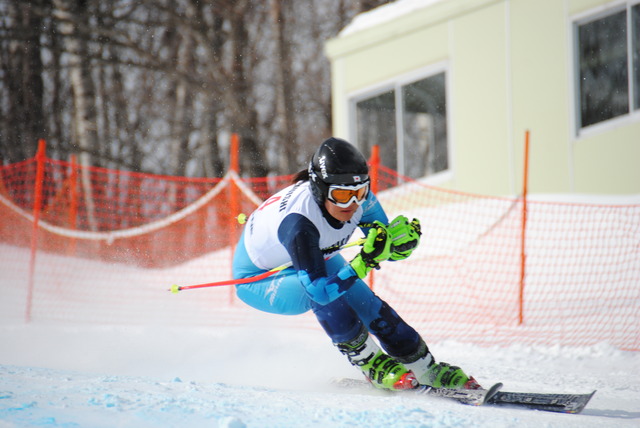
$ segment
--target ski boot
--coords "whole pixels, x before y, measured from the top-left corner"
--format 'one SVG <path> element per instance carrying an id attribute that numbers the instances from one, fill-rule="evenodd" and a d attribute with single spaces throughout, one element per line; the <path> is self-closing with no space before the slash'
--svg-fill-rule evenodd
<path id="1" fill-rule="evenodd" d="M 425 383 L 437 388 L 464 389 L 481 389 L 481 387 L 474 378 L 465 374 L 459 367 L 450 365 L 444 362 L 431 364 L 424 377 Z"/>
<path id="2" fill-rule="evenodd" d="M 412 389 L 418 387 L 418 382 L 414 374 L 402 364 L 382 351 L 369 334 L 367 330 L 363 329 L 358 336 L 350 341 L 336 344 L 341 353 L 347 356 L 351 364 L 359 368 L 374 387 L 387 390 L 397 390 Z"/>
<path id="3" fill-rule="evenodd" d="M 414 372 L 416 377 L 420 384 L 431 386 L 436 388 L 459 389 L 482 389 L 480 385 L 474 378 L 467 375 L 458 367 L 442 362 L 436 363 L 423 340 L 422 339 L 418 349 L 413 355 L 399 359 L 406 367 Z"/>

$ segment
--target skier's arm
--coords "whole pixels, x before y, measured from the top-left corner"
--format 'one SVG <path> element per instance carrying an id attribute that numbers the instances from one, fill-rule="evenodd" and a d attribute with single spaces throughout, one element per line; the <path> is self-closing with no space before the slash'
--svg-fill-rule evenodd
<path id="1" fill-rule="evenodd" d="M 358 278 L 348 264 L 336 274 L 328 276 L 323 255 L 319 245 L 320 234 L 316 226 L 306 217 L 296 213 L 291 213 L 283 220 L 278 230 L 278 238 L 290 255 L 294 269 L 298 270 L 298 275 L 308 294 L 311 299 L 321 304 L 327 304 L 336 299 L 346 292 Z"/>
<path id="2" fill-rule="evenodd" d="M 373 192 L 369 192 L 368 196 L 362 206 L 363 208 L 363 214 L 359 224 L 364 236 L 368 236 L 369 231 L 373 226 L 374 222 L 378 221 L 384 225 L 388 225 L 388 218 L 382 206 Z"/>

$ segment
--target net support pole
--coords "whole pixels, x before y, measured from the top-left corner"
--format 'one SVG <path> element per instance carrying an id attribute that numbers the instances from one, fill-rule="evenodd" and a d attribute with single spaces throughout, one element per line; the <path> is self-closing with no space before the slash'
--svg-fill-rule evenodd
<path id="1" fill-rule="evenodd" d="M 378 192 L 378 175 L 380 160 L 379 149 L 379 145 L 373 145 L 371 156 L 369 160 L 370 168 L 369 174 L 371 182 L 371 190 L 374 194 Z"/>
<path id="2" fill-rule="evenodd" d="M 32 227 L 31 246 L 28 284 L 26 302 L 25 322 L 30 323 L 32 316 L 32 305 L 36 259 L 38 240 L 38 232 L 39 218 L 42 207 L 42 199 L 44 175 L 45 149 L 45 140 L 41 138 L 38 142 L 38 147 L 35 158 L 36 162 L 36 174 L 34 186 L 33 221 Z"/>
<path id="3" fill-rule="evenodd" d="M 522 202 L 521 240 L 520 269 L 519 292 L 519 304 L 518 325 L 522 325 L 524 321 L 524 294 L 526 270 L 526 236 L 527 214 L 528 183 L 529 163 L 529 148 L 530 134 L 529 130 L 526 130 L 525 135 L 524 158 L 523 179 Z"/>
<path id="4" fill-rule="evenodd" d="M 369 166 L 370 188 L 375 195 L 378 191 L 379 186 L 378 179 L 378 175 L 380 162 L 379 147 L 378 145 L 373 145 L 369 162 Z M 373 268 L 369 274 L 369 286 L 372 290 L 374 289 L 375 275 Z"/>
<path id="5" fill-rule="evenodd" d="M 230 180 L 228 189 L 229 201 L 229 206 L 230 212 L 228 218 L 228 231 L 235 231 L 237 228 L 236 218 L 240 212 L 239 192 L 238 187 L 234 181 L 235 180 Z M 239 144 L 240 146 L 239 135 L 236 133 L 232 133 L 231 136 L 230 144 L 229 169 L 239 174 Z M 231 261 L 230 266 L 232 265 L 233 256 L 237 239 L 236 233 L 229 233 L 228 235 L 230 239 L 229 246 L 231 255 L 230 260 Z M 229 303 L 233 305 L 234 299 L 234 287 L 229 287 Z"/>
<path id="6" fill-rule="evenodd" d="M 75 231 L 77 227 L 78 199 L 77 183 L 78 173 L 78 168 L 76 156 L 75 154 L 71 154 L 70 159 L 70 169 L 71 167 L 69 178 L 69 216 L 68 220 L 70 229 Z M 74 237 L 70 240 L 69 255 L 74 256 L 76 252 L 76 238 Z"/>

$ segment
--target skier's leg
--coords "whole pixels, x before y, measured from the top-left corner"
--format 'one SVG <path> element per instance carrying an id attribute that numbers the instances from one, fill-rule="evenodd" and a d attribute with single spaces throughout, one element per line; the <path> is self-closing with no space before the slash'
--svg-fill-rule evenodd
<path id="1" fill-rule="evenodd" d="M 468 377 L 459 367 L 451 366 L 446 363 L 436 363 L 426 344 L 414 328 L 405 322 L 390 305 L 380 298 L 362 281 L 358 280 L 343 297 L 346 302 L 356 313 L 358 317 L 373 335 L 377 337 L 384 350 L 415 373 L 416 376 L 421 383 L 439 387 L 458 388 L 462 387 L 469 388 L 480 387 L 473 378 Z M 340 258 L 335 257 L 335 265 L 331 269 L 339 269 Z M 342 259 L 343 264 L 347 262 Z"/>
<path id="2" fill-rule="evenodd" d="M 363 323 L 343 297 L 323 306 L 312 301 L 312 308 L 320 324 L 342 354 L 346 356 L 351 364 L 359 368 L 375 387 L 385 389 L 402 389 L 413 388 L 417 383 L 414 376 L 408 369 L 386 354 L 382 350 L 369 334 Z"/>
<path id="3" fill-rule="evenodd" d="M 239 299 L 250 306 L 265 312 L 283 315 L 298 315 L 307 312 L 311 307 L 311 301 L 300 284 L 297 274 L 293 269 L 287 269 L 262 280 L 236 286 L 236 293 Z"/>
<path id="4" fill-rule="evenodd" d="M 265 312 L 286 315 L 297 315 L 308 311 L 311 307 L 311 301 L 301 285 L 295 270 L 289 268 L 261 280 L 245 284 L 236 285 L 236 293 L 239 298 L 248 305 Z M 244 240 L 240 238 L 234 256 L 232 268 L 234 278 L 247 278 L 264 272 L 252 263 L 244 246 Z"/>
<path id="5" fill-rule="evenodd" d="M 312 308 L 319 322 L 334 344 L 348 359 L 351 364 L 359 368 L 371 382 L 374 386 L 385 389 L 403 389 L 414 387 L 416 383 L 415 378 L 411 372 L 382 350 L 369 334 L 368 329 L 344 296 L 326 305 L 321 305 L 312 301 Z M 327 261 L 327 273 L 332 274 L 338 271 L 345 263 L 343 257 L 337 256 Z"/>
<path id="6" fill-rule="evenodd" d="M 402 357 L 414 354 L 420 346 L 422 341 L 419 334 L 398 315 L 394 309 L 381 299 L 361 280 L 357 280 L 343 297 L 343 303 L 350 307 L 357 317 L 372 334 L 377 337 L 381 345 L 387 352 L 395 357 Z M 338 255 L 327 261 L 327 269 L 329 273 L 340 270 L 347 262 L 342 256 Z"/>

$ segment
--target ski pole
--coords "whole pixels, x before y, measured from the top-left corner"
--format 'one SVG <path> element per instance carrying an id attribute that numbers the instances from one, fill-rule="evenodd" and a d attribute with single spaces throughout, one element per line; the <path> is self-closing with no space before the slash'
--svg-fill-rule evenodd
<path id="1" fill-rule="evenodd" d="M 289 262 L 282 265 L 260 274 L 252 277 L 227 280 L 216 282 L 184 286 L 172 285 L 169 290 L 174 294 L 176 294 L 183 290 L 213 287 L 231 285 L 245 284 L 261 280 L 292 266 L 292 262 Z M 366 239 L 362 238 L 346 244 L 338 248 L 338 250 L 346 249 L 347 248 L 364 244 L 365 240 Z"/>

